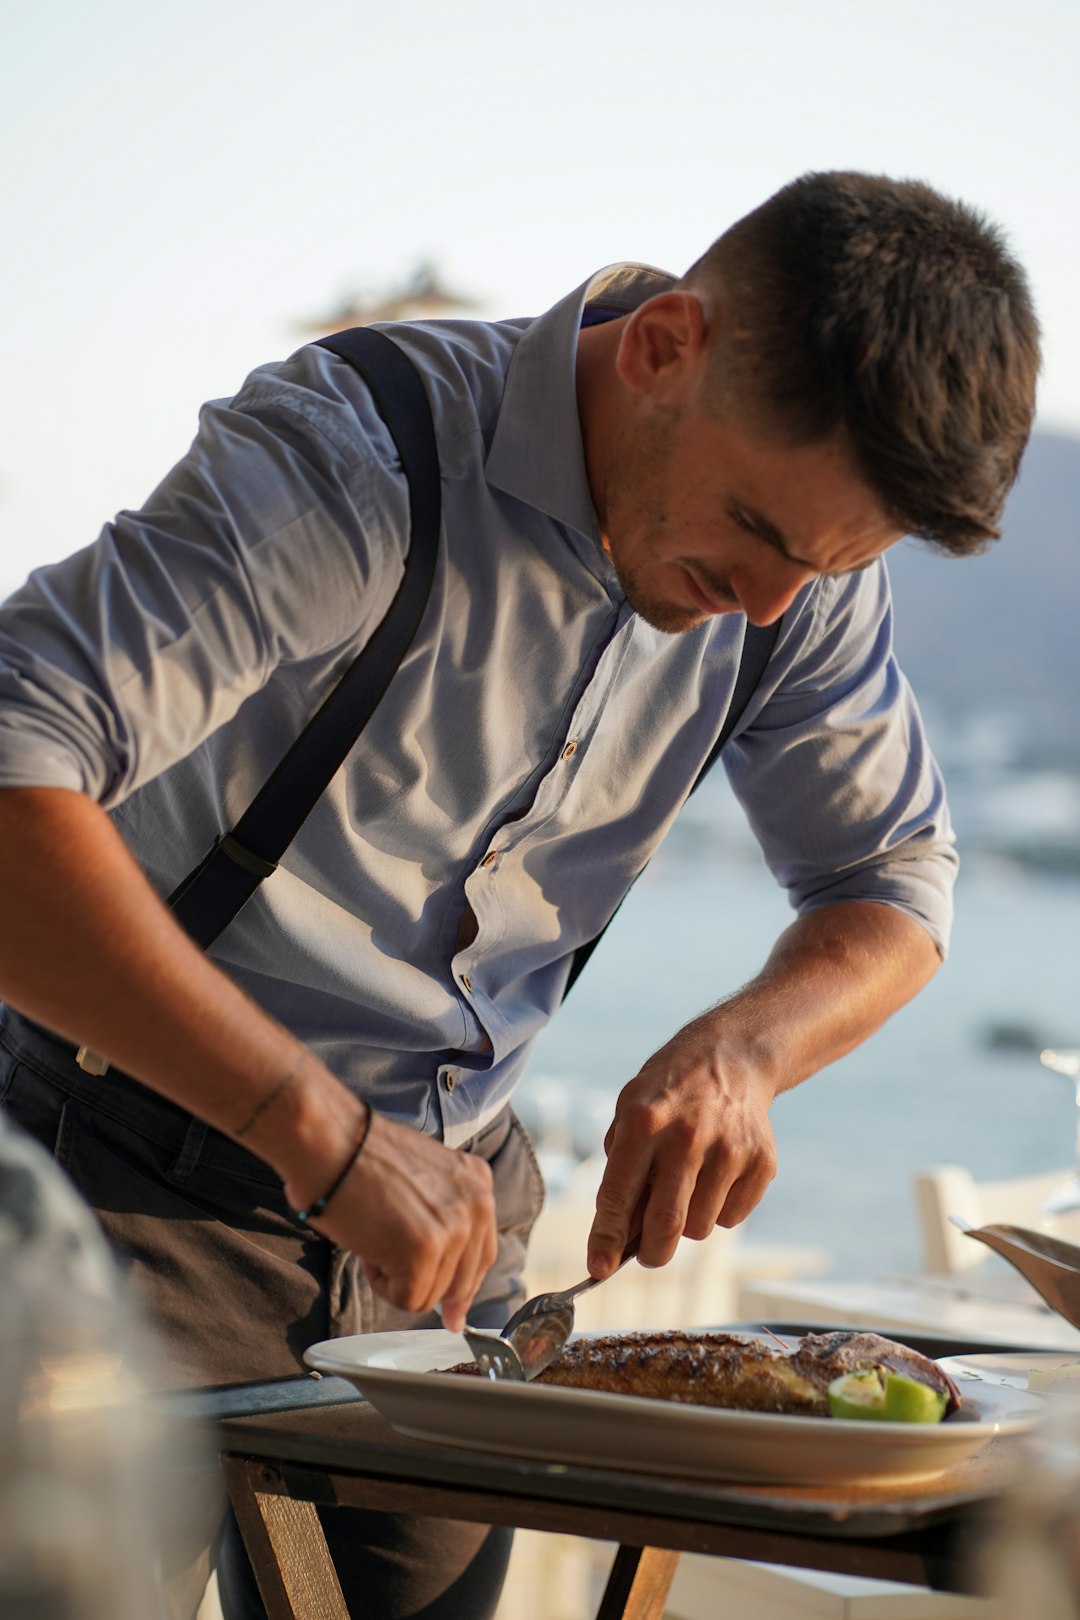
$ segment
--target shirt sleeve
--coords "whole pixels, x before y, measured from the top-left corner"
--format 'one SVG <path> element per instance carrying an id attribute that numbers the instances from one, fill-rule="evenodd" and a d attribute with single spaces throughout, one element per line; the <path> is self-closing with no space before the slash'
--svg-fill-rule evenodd
<path id="1" fill-rule="evenodd" d="M 254 373 L 236 398 L 204 406 L 195 443 L 140 510 L 121 512 L 92 545 L 54 566 L 38 570 L 0 609 L 0 786 L 54 786 L 84 791 L 109 808 L 195 749 L 282 665 L 335 650 L 354 655 L 384 615 L 401 579 L 409 535 L 408 492 L 392 442 L 353 369 L 321 350 L 314 359 L 301 352 L 292 361 Z"/>
<path id="2" fill-rule="evenodd" d="M 800 914 L 841 901 L 876 901 L 899 907 L 924 925 L 944 957 L 948 943 L 957 860 L 942 776 L 931 752 L 915 698 L 893 655 L 891 599 L 884 562 L 862 572 L 820 582 L 804 645 L 777 649 L 778 674 L 723 755 L 728 775 L 772 871 Z"/>

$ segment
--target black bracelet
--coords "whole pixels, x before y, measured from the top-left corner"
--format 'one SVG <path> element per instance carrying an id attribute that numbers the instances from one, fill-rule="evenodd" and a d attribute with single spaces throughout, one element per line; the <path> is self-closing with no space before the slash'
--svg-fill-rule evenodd
<path id="1" fill-rule="evenodd" d="M 365 1144 L 372 1123 L 373 1109 L 367 1104 L 367 1116 L 358 1141 L 343 1168 L 326 1193 L 314 1201 L 308 1208 L 296 1212 L 296 1219 L 305 1224 L 322 1213 L 330 1201 L 339 1190 L 354 1167 Z"/>

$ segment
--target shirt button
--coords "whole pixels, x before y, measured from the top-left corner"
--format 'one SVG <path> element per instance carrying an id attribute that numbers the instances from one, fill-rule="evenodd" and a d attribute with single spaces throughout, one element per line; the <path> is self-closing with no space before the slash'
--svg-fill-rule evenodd
<path id="1" fill-rule="evenodd" d="M 490 868 L 495 864 L 498 858 L 497 852 L 493 851 L 487 854 L 480 863 L 481 868 Z"/>
<path id="2" fill-rule="evenodd" d="M 448 1093 L 453 1091 L 455 1084 L 455 1078 L 452 1073 L 446 1072 L 443 1077 L 445 1089 Z"/>
<path id="3" fill-rule="evenodd" d="M 466 991 L 472 993 L 473 985 L 470 977 L 467 973 L 461 975 L 461 981 Z"/>
<path id="4" fill-rule="evenodd" d="M 573 757 L 577 750 L 578 745 L 576 740 L 572 740 L 567 743 L 562 752 L 561 759 L 568 760 Z"/>

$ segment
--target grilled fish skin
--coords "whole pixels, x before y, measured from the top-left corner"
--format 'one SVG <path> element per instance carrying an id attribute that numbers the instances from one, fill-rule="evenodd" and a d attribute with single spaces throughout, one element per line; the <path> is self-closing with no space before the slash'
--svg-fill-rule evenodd
<path id="1" fill-rule="evenodd" d="M 551 1366 L 538 1376 L 536 1382 L 749 1411 L 828 1415 L 827 1394 L 795 1366 L 790 1356 L 757 1340 L 729 1334 L 700 1335 L 674 1331 L 663 1333 L 634 1333 L 573 1340 Z"/>
<path id="2" fill-rule="evenodd" d="M 882 1366 L 920 1381 L 946 1394 L 948 1414 L 958 1408 L 962 1400 L 959 1389 L 931 1360 L 908 1347 L 876 1334 L 847 1330 L 803 1336 L 794 1350 L 772 1346 L 757 1339 L 728 1333 L 691 1333 L 676 1331 L 614 1334 L 574 1339 L 534 1382 L 738 1410 L 828 1418 L 828 1387 L 834 1378 L 863 1367 Z M 474 1362 L 450 1368 L 452 1373 L 479 1374 Z"/>

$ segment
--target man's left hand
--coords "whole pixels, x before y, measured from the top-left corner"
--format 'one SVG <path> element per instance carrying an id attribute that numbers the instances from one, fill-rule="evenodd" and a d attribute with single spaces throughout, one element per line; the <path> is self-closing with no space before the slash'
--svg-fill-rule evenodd
<path id="1" fill-rule="evenodd" d="M 776 1145 L 767 1111 L 777 1093 L 795 1085 L 852 1049 L 930 980 L 940 961 L 935 943 L 919 922 L 893 906 L 869 902 L 841 902 L 801 916 L 778 939 L 761 973 L 729 1000 L 694 1020 L 660 1049 L 622 1091 L 604 1144 L 608 1158 L 588 1247 L 590 1273 L 598 1278 L 611 1274 L 633 1232 L 641 1228 L 640 1262 L 657 1267 L 671 1260 L 681 1235 L 703 1240 L 717 1224 L 731 1227 L 743 1220 L 762 1198 L 776 1170 Z"/>
<path id="2" fill-rule="evenodd" d="M 742 1221 L 762 1198 L 777 1169 L 776 1143 L 768 1112 L 774 1094 L 772 1086 L 747 1067 L 725 1063 L 720 1055 L 712 1018 L 707 1015 L 681 1031 L 648 1061 L 635 1079 L 622 1090 L 605 1142 L 607 1165 L 597 1197 L 597 1212 L 588 1243 L 589 1269 L 593 1276 L 608 1275 L 619 1262 L 640 1208 L 642 1238 L 639 1263 L 659 1268 L 672 1258 L 681 1235 L 703 1240 L 717 1224 L 731 1227 Z"/>

